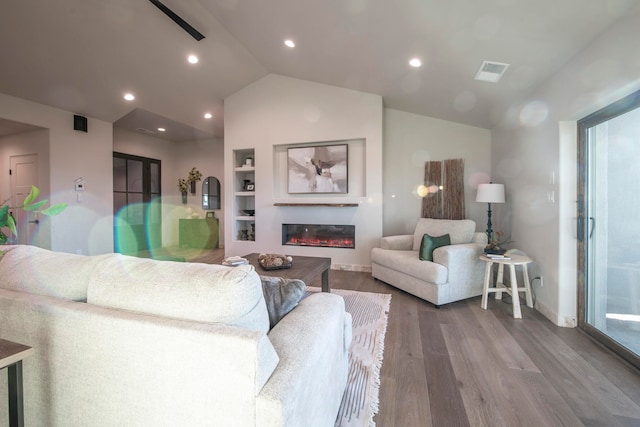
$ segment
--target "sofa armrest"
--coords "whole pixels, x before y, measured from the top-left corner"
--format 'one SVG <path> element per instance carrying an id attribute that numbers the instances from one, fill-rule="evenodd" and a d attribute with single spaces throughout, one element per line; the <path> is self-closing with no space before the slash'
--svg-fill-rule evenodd
<path id="1" fill-rule="evenodd" d="M 265 333 L 217 324 L 187 321 L 106 308 L 48 297 L 0 289 L 0 336 L 33 346 L 35 354 L 25 360 L 24 385 L 31 395 L 25 402 L 26 421 L 30 424 L 65 425 L 94 425 L 106 419 L 113 425 L 129 425 L 133 419 L 139 425 L 248 425 L 255 419 L 255 397 L 277 368 L 278 356 Z M 190 408 L 187 412 L 176 408 Z"/>
<path id="2" fill-rule="evenodd" d="M 446 266 L 448 271 L 448 283 L 458 285 L 468 285 L 478 283 L 482 284 L 484 271 L 484 262 L 479 259 L 484 250 L 484 245 L 475 243 L 462 244 L 446 246 L 435 249 L 433 253 L 434 262 Z"/>
<path id="3" fill-rule="evenodd" d="M 345 320 L 349 314 L 345 312 L 344 299 L 340 296 L 328 293 L 315 293 L 305 298 L 270 331 L 268 335 L 280 358 L 280 362 L 277 368 L 258 396 L 256 421 L 258 426 L 296 426 L 309 425 L 311 419 L 314 425 L 333 425 L 339 408 L 347 377 L 348 363 L 348 345 L 344 338 L 351 339 L 351 323 L 345 329 Z"/>
<path id="4" fill-rule="evenodd" d="M 412 250 L 413 246 L 414 235 L 395 235 L 391 236 L 382 237 L 380 241 L 380 249 L 401 250 Z"/>
<path id="5" fill-rule="evenodd" d="M 475 243 L 468 243 L 464 244 L 461 244 L 445 246 L 437 248 L 433 251 L 433 261 L 446 267 L 450 270 L 470 264 L 482 264 L 482 261 L 478 259 L 482 254 L 484 249 L 483 245 Z"/>

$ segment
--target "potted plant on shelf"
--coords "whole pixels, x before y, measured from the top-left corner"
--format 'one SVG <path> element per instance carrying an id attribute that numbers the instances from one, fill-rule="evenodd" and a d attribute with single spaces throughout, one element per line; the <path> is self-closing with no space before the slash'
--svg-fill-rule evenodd
<path id="1" fill-rule="evenodd" d="M 504 233 L 499 231 L 491 234 L 491 238 L 485 248 L 484 253 L 487 254 L 491 254 L 502 255 L 507 251 L 501 246 L 512 242 L 509 237 L 503 240 Z"/>
<path id="2" fill-rule="evenodd" d="M 9 199 L 3 201 L 0 210 L 0 244 L 6 244 L 10 238 L 1 230 L 5 227 L 9 229 L 9 233 L 17 237 L 18 234 L 15 219 L 9 210 L 19 208 L 24 210 L 44 214 L 42 215 L 51 216 L 56 215 L 62 212 L 67 206 L 67 204 L 63 203 L 50 206 L 47 208 L 42 209 L 48 202 L 48 200 L 44 200 L 38 201 L 39 193 L 39 189 L 33 185 L 30 192 L 25 199 L 22 206 L 16 207 L 9 207 Z"/>

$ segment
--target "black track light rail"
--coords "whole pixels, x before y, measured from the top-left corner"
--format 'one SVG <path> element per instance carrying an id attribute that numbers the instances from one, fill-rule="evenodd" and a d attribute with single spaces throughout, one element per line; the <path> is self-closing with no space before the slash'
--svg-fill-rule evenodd
<path id="1" fill-rule="evenodd" d="M 158 0 L 148 0 L 164 13 L 177 24 L 188 33 L 196 40 L 199 41 L 206 37 L 203 35 L 193 27 Z"/>

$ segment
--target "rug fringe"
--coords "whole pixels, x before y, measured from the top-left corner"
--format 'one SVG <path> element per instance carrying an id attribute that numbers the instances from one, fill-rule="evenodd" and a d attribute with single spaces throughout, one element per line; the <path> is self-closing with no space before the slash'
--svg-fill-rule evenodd
<path id="1" fill-rule="evenodd" d="M 381 383 L 381 369 L 383 361 L 384 351 L 384 344 L 388 322 L 388 315 L 390 310 L 391 298 L 392 297 L 389 293 L 389 297 L 384 308 L 384 317 L 385 315 L 384 328 L 377 338 L 377 353 L 375 357 L 376 362 L 373 371 L 374 375 L 373 382 L 373 386 L 369 392 L 369 396 L 371 399 L 371 411 L 369 415 L 368 424 L 371 427 L 375 427 L 376 425 L 374 418 L 377 414 L 379 410 L 379 391 Z"/>
<path id="2" fill-rule="evenodd" d="M 384 354 L 384 344 L 388 323 L 388 317 L 391 305 L 391 295 L 361 291 L 336 289 L 331 292 L 337 294 L 346 293 L 341 296 L 356 294 L 367 294 L 375 299 L 380 315 L 380 320 L 382 320 L 382 328 L 376 332 L 373 345 L 375 351 L 369 354 L 370 359 L 373 363 L 372 369 L 369 371 L 371 376 L 366 392 L 362 395 L 362 402 L 368 402 L 366 406 L 366 414 L 356 415 L 356 419 L 344 418 L 345 414 L 344 399 L 341 405 L 336 422 L 336 426 L 358 425 L 361 426 L 375 427 L 376 425 L 374 418 L 378 414 L 380 405 L 379 394 L 381 383 L 381 370 Z M 307 295 L 312 293 L 321 292 L 320 288 L 307 286 L 306 291 Z M 350 376 L 351 374 L 351 368 L 352 356 L 350 353 Z M 354 320 L 358 317 L 353 312 Z M 356 424 L 351 422 L 357 420 Z"/>

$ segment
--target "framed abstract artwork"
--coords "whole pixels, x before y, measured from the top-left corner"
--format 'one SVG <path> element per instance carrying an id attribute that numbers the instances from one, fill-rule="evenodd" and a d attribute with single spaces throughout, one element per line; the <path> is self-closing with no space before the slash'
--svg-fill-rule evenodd
<path id="1" fill-rule="evenodd" d="M 348 144 L 338 144 L 336 145 L 323 145 L 289 148 L 287 160 L 288 170 L 288 194 L 330 193 L 346 194 L 348 190 Z"/>

